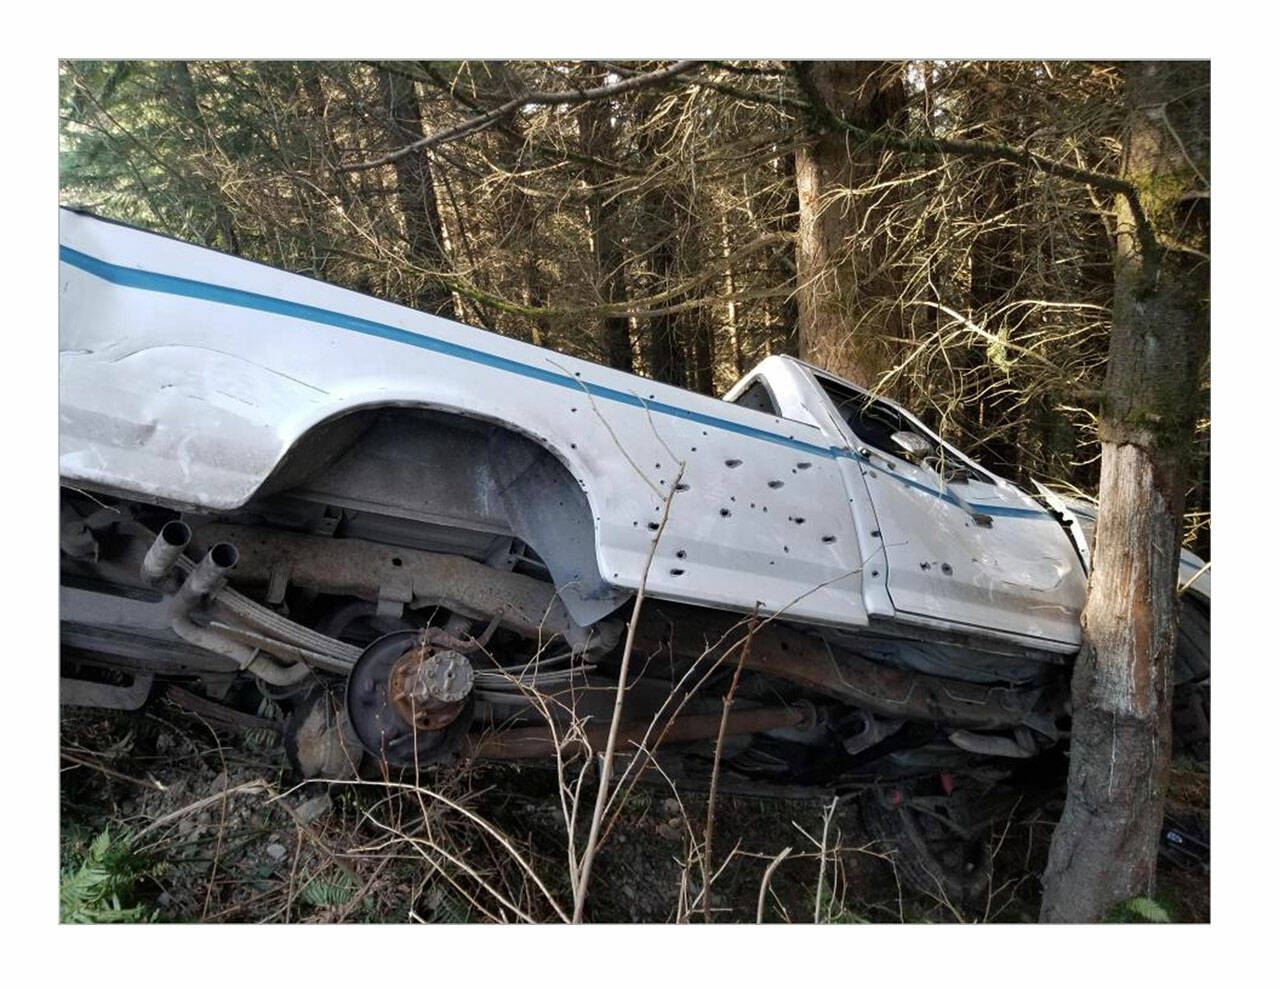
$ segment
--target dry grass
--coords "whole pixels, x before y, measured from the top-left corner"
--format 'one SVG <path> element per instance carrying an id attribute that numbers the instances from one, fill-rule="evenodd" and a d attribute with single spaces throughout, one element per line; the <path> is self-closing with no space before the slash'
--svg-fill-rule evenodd
<path id="1" fill-rule="evenodd" d="M 573 888 L 564 860 L 569 840 L 555 767 L 460 766 L 426 773 L 420 785 L 394 780 L 292 786 L 278 770 L 279 750 L 235 733 L 211 729 L 183 711 L 164 707 L 128 716 L 68 710 L 63 719 L 63 835 L 68 853 L 108 823 L 162 868 L 139 886 L 140 901 L 166 921 L 245 922 L 561 922 L 573 904 Z M 993 835 L 995 863 L 990 898 L 975 912 L 905 888 L 898 882 L 891 857 L 869 840 L 852 801 L 776 800 L 722 793 L 715 803 L 715 863 L 703 865 L 707 794 L 646 783 L 630 786 L 611 812 L 614 825 L 600 846 L 584 919 L 599 922 L 881 922 L 1034 921 L 1038 907 L 1039 877 L 1053 822 L 1042 814 L 1012 815 Z M 1171 873 L 1179 917 L 1191 920 L 1207 917 L 1207 891 Z M 328 797 L 328 809 L 313 819 L 308 815 Z M 576 838 L 585 839 L 586 821 L 578 820 Z"/>

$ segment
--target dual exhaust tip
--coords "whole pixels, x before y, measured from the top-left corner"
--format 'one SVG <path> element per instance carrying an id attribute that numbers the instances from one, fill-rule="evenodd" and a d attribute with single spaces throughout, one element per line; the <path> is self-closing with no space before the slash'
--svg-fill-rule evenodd
<path id="1" fill-rule="evenodd" d="M 165 524 L 146 553 L 141 568 L 144 578 L 153 583 L 163 580 L 173 569 L 191 541 L 193 534 L 190 526 L 183 522 L 175 520 Z M 200 594 L 212 593 L 238 561 L 238 551 L 233 543 L 221 542 L 213 545 L 188 577 L 184 585 Z"/>

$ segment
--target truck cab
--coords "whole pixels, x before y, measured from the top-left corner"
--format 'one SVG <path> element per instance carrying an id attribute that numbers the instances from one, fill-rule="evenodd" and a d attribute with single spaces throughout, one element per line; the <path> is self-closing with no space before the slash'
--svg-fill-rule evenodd
<path id="1" fill-rule="evenodd" d="M 853 384 L 794 358 L 774 355 L 763 361 L 725 395 L 727 402 L 816 427 L 829 438 L 843 477 L 859 541 L 868 551 L 862 586 L 863 601 L 870 618 L 936 629 L 967 630 L 979 634 L 993 633 L 1052 651 L 1074 651 L 1080 643 L 1079 613 L 1085 597 L 1085 568 L 1059 518 L 1017 486 L 983 468 L 935 434 L 910 412 Z"/>

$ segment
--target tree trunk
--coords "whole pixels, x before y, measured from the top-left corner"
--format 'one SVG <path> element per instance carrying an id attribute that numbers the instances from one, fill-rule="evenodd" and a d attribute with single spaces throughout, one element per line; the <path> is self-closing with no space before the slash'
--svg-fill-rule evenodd
<path id="1" fill-rule="evenodd" d="M 715 396 L 714 372 L 715 368 L 715 333 L 711 314 L 705 306 L 687 312 L 691 341 L 691 356 L 687 387 L 706 395 Z"/>
<path id="2" fill-rule="evenodd" d="M 403 217 L 409 258 L 416 265 L 431 273 L 424 278 L 413 302 L 416 308 L 451 319 L 456 318 L 452 293 L 440 277 L 449 269 L 444 233 L 429 163 L 425 153 L 418 152 L 397 159 L 394 166 L 397 183 L 397 200 Z M 385 126 L 393 149 L 421 139 L 424 135 L 420 106 L 414 82 L 380 68 L 377 73 L 381 96 L 387 113 Z"/>
<path id="3" fill-rule="evenodd" d="M 798 292 L 788 292 L 776 305 L 776 319 L 772 316 L 775 306 L 768 306 L 771 315 L 767 327 L 766 354 L 778 353 L 798 358 L 801 354 L 799 305 L 797 299 Z M 799 193 L 797 177 L 797 152 L 778 156 L 774 164 L 788 192 L 782 223 L 777 226 L 778 232 L 789 232 L 793 229 L 791 217 L 799 217 Z M 797 260 L 799 247 L 793 252 L 780 251 L 775 254 L 775 264 L 782 269 L 778 274 L 782 283 L 794 282 L 797 278 Z"/>
<path id="4" fill-rule="evenodd" d="M 601 186 L 609 177 L 600 167 L 589 166 L 585 177 L 591 189 L 588 199 L 588 211 L 592 232 L 595 266 L 601 298 L 606 303 L 624 303 L 627 297 L 623 268 L 625 257 L 621 236 L 617 199 L 607 195 Z M 580 147 L 584 154 L 607 160 L 612 156 L 614 139 L 613 100 L 604 99 L 587 104 L 579 113 Z M 624 316 L 604 316 L 600 322 L 600 348 L 604 361 L 608 366 L 628 372 L 634 371 L 629 319 Z M 604 83 L 604 72 L 593 67 L 585 76 L 583 85 L 587 87 Z"/>
<path id="5" fill-rule="evenodd" d="M 877 176 L 886 153 L 856 146 L 844 133 L 824 132 L 796 151 L 795 162 L 799 209 L 796 255 L 800 357 L 868 387 L 891 365 L 897 348 L 885 338 L 902 336 L 902 320 L 898 288 L 886 266 L 889 241 L 882 227 L 891 205 L 886 195 L 847 197 L 840 192 L 857 188 Z M 880 62 L 817 62 L 799 66 L 836 116 L 869 131 L 900 124 L 905 110 L 905 94 L 900 67 Z"/>
<path id="6" fill-rule="evenodd" d="M 726 213 L 720 213 L 721 238 L 721 256 L 725 264 L 724 289 L 726 300 L 726 316 L 724 326 L 727 333 L 732 362 L 734 380 L 741 378 L 745 371 L 735 297 L 735 285 L 733 269 L 729 262 L 731 254 L 728 219 Z M 714 389 L 714 368 L 713 370 L 713 391 Z"/>
<path id="7" fill-rule="evenodd" d="M 1051 922 L 1097 922 L 1116 902 L 1153 892 L 1158 838 L 1167 783 L 1170 747 L 1170 668 L 1176 640 L 1179 539 L 1192 436 L 1199 406 L 1198 379 L 1208 340 L 1208 225 L 1206 187 L 1209 156 L 1209 74 L 1207 62 L 1137 63 L 1127 67 L 1129 113 L 1123 175 L 1139 189 L 1145 212 L 1160 229 L 1194 251 L 1162 249 L 1138 237 L 1129 204 L 1119 201 L 1113 324 L 1100 422 L 1102 449 L 1100 511 L 1083 622 L 1084 640 L 1072 683 L 1073 720 L 1067 800 L 1050 849 L 1040 920 Z"/>
<path id="8" fill-rule="evenodd" d="M 648 319 L 647 357 L 650 376 L 656 380 L 684 388 L 687 383 L 685 352 L 682 337 L 682 313 L 662 313 Z M 652 252 L 652 266 L 657 278 L 655 288 L 665 290 L 680 280 L 676 244 L 677 230 L 662 221 L 659 233 L 661 239 Z M 676 212 L 662 201 L 664 196 L 654 196 L 652 215 L 667 216 Z"/>
<path id="9" fill-rule="evenodd" d="M 1016 297 L 1023 257 L 1018 210 L 1023 185 L 1021 173 L 1012 166 L 997 166 L 989 171 L 984 185 L 985 201 L 978 204 L 977 221 L 988 227 L 974 239 L 970 257 L 971 272 L 970 303 L 978 322 L 1003 340 L 1015 343 L 1016 321 L 1000 310 Z M 1009 386 L 1009 372 L 988 358 L 986 343 L 977 343 L 961 358 L 971 368 L 980 367 L 982 384 L 967 412 L 975 418 L 974 431 L 983 442 L 969 454 L 994 471 L 1011 478 L 1019 476 L 1023 446 L 1017 425 L 1021 418 L 1017 410 L 1018 393 Z M 997 96 L 986 93 L 989 118 L 1001 113 Z M 987 139 L 1002 140 L 1004 135 L 995 134 Z"/>
<path id="10" fill-rule="evenodd" d="M 198 103 L 194 82 L 187 61 L 174 61 L 168 65 L 170 74 L 176 85 L 179 102 L 184 117 L 199 146 L 203 147 L 210 138 L 210 130 Z M 240 246 L 235 230 L 233 218 L 223 202 L 221 190 L 213 183 L 206 182 L 207 193 L 211 199 L 219 236 L 212 244 L 234 254 L 240 254 Z"/>

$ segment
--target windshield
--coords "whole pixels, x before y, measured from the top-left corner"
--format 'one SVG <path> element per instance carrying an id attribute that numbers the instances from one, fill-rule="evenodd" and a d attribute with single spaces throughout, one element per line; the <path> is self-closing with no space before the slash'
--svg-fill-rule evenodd
<path id="1" fill-rule="evenodd" d="M 915 459 L 936 469 L 950 481 L 971 480 L 995 483 L 994 479 L 978 468 L 922 425 L 893 406 L 822 375 L 815 376 L 841 418 L 861 443 L 893 457 L 904 457 L 902 446 L 893 438 L 895 433 L 915 434 L 929 446 L 929 452 Z"/>

